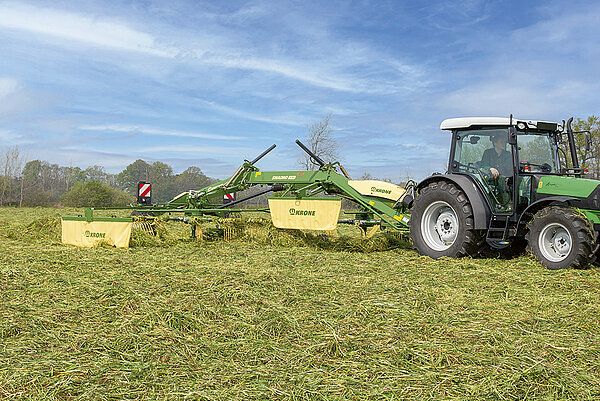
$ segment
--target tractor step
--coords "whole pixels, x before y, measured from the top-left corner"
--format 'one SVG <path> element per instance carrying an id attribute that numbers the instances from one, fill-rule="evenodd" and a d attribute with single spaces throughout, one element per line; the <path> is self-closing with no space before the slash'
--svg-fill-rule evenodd
<path id="1" fill-rule="evenodd" d="M 514 230 L 511 229 L 510 224 L 510 215 L 492 215 L 488 227 L 489 227 L 486 234 L 486 242 L 491 246 L 495 248 L 502 248 L 506 246 L 511 242 L 508 239 Z"/>

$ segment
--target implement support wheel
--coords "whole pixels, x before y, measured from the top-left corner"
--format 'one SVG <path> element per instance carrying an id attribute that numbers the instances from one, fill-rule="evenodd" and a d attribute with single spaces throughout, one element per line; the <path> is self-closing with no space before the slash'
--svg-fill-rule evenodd
<path id="1" fill-rule="evenodd" d="M 480 233 L 474 229 L 474 221 L 472 208 L 464 192 L 455 185 L 445 181 L 432 182 L 421 190 L 414 202 L 411 210 L 410 231 L 410 237 L 419 254 L 435 258 L 446 256 L 451 257 L 458 257 L 476 254 L 482 242 Z"/>
<path id="2" fill-rule="evenodd" d="M 575 209 L 557 206 L 551 206 L 538 211 L 528 225 L 527 242 L 527 250 L 534 254 L 540 263 L 552 270 L 574 267 L 585 268 L 590 264 L 592 251 L 594 243 L 593 227 L 590 222 Z"/>

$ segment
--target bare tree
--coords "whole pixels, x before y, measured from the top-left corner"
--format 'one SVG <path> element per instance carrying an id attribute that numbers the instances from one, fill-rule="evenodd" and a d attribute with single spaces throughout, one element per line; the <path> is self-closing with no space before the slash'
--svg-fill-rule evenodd
<path id="1" fill-rule="evenodd" d="M 23 158 L 17 146 L 6 149 L 0 156 L 0 173 L 2 174 L 0 177 L 0 206 L 2 206 L 10 201 L 14 196 L 14 192 L 17 185 L 17 179 L 20 175 L 23 162 Z"/>
<path id="2" fill-rule="evenodd" d="M 307 126 L 308 130 L 308 134 L 305 139 L 307 147 L 316 155 L 326 162 L 336 161 L 339 157 L 338 152 L 339 146 L 336 140 L 333 136 L 334 129 L 331 124 L 331 115 L 329 114 L 319 121 L 311 123 Z M 298 162 L 305 170 L 313 170 L 319 167 L 310 156 L 304 155 Z"/>

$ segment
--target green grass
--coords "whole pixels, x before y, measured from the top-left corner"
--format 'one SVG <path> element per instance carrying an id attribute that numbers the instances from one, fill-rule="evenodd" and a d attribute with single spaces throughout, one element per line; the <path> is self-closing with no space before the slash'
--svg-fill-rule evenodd
<path id="1" fill-rule="evenodd" d="M 129 249 L 102 248 L 80 249 L 59 243 L 59 216 L 83 211 L 56 209 L 22 209 L 0 208 L 0 399 L 170 399 L 217 400 L 236 399 L 473 399 L 512 400 L 597 399 L 600 395 L 600 277 L 598 268 L 548 272 L 527 255 L 511 260 L 484 259 L 434 260 L 420 257 L 404 243 L 375 237 L 372 246 L 360 248 L 351 240 L 280 234 L 228 241 L 182 242 L 175 238 Z"/>

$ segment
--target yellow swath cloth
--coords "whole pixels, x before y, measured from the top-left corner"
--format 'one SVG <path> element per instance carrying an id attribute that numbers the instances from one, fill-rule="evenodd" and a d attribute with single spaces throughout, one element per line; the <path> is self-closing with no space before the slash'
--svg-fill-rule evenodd
<path id="1" fill-rule="evenodd" d="M 341 208 L 341 199 L 306 199 L 284 198 L 271 198 L 268 200 L 273 224 L 276 228 L 293 229 L 324 230 L 336 230 Z"/>
<path id="2" fill-rule="evenodd" d="M 91 222 L 81 221 L 62 220 L 62 243 L 69 244 L 81 247 L 92 247 L 102 241 L 119 248 L 128 248 L 131 236 L 132 222 L 109 222 L 95 221 Z"/>

